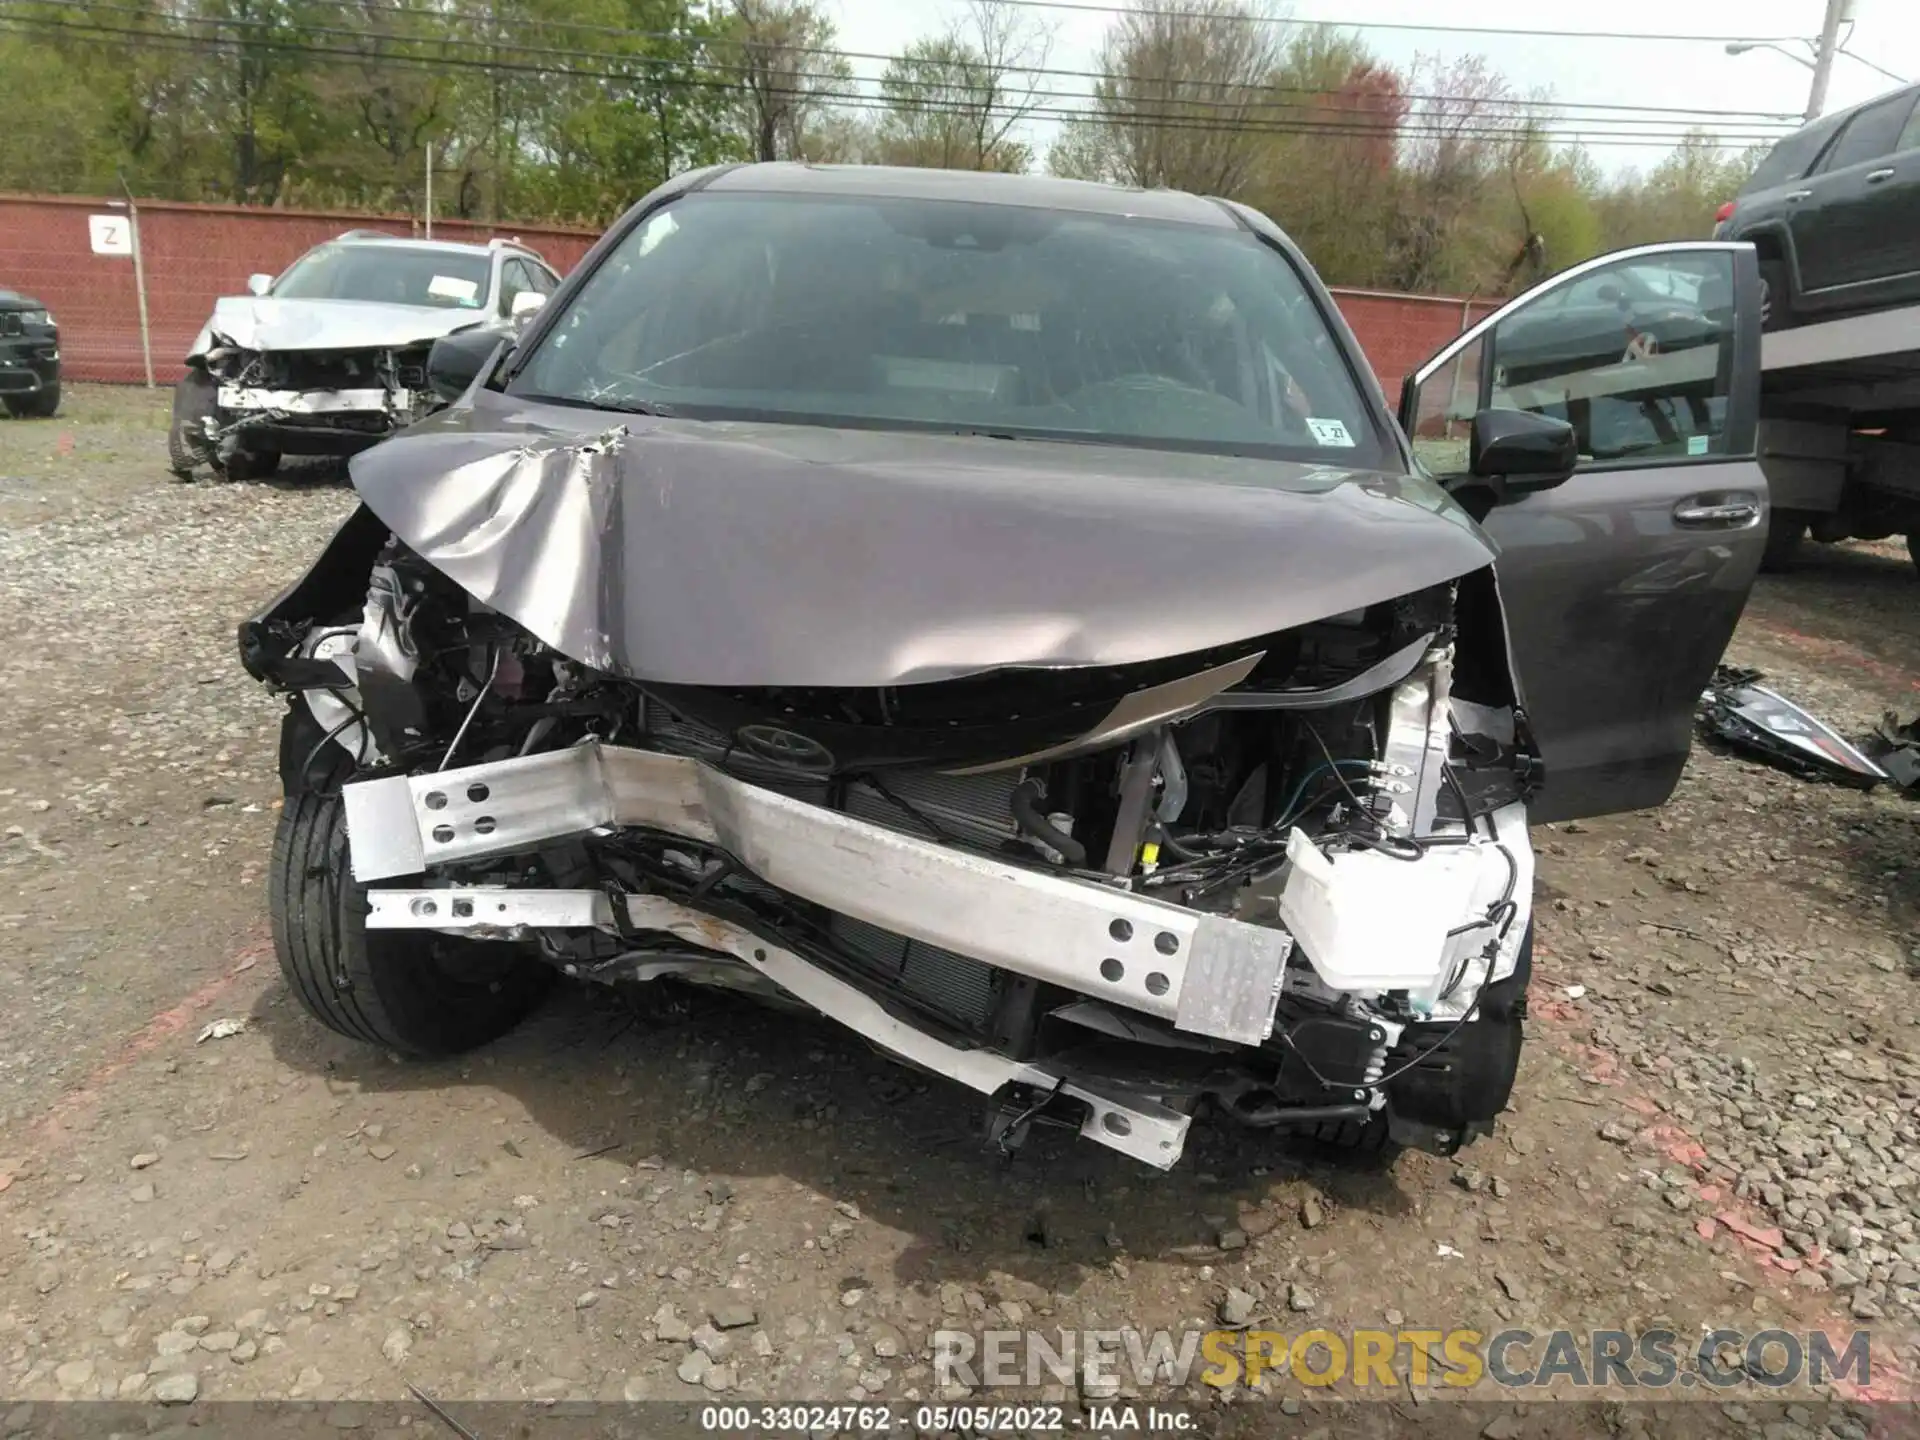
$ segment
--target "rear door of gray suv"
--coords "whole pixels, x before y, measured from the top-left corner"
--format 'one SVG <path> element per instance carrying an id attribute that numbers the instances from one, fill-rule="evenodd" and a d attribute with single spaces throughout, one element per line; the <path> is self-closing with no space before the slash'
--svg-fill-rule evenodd
<path id="1" fill-rule="evenodd" d="M 1467 439 L 1475 412 L 1517 408 L 1565 420 L 1575 428 L 1581 461 L 1566 483 L 1491 509 L 1482 524 L 1501 549 L 1495 566 L 1519 683 L 1548 777 L 1529 814 L 1539 822 L 1655 806 L 1669 798 L 1689 752 L 1695 707 L 1742 611 L 1766 540 L 1766 481 L 1754 457 L 1759 392 L 1760 288 L 1753 247 L 1726 242 L 1688 242 L 1624 250 L 1575 266 L 1514 300 L 1457 338 L 1407 379 L 1400 419 L 1421 466 L 1466 500 L 1474 490 Z M 1584 308 L 1557 303 L 1575 287 L 1600 288 L 1621 297 L 1614 339 L 1602 354 Z M 1670 297 L 1658 316 L 1626 301 L 1627 279 Z"/>

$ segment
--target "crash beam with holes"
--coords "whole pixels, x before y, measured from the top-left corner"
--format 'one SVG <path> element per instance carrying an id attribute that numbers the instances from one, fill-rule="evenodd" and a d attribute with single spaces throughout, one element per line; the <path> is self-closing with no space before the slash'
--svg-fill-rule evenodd
<path id="1" fill-rule="evenodd" d="M 1291 939 L 1284 931 L 1184 909 L 1087 881 L 1033 870 L 925 841 L 744 782 L 696 760 L 589 741 L 563 750 L 416 776 L 385 777 L 344 786 L 353 873 L 363 883 L 430 872 L 433 867 L 528 852 L 556 840 L 640 826 L 713 847 L 777 889 L 850 917 L 1000 968 L 1162 1018 L 1183 1031 L 1256 1046 L 1270 1036 Z"/>
<path id="2" fill-rule="evenodd" d="M 660 896 L 627 895 L 626 929 L 670 934 L 705 951 L 731 955 L 807 1005 L 856 1031 L 875 1045 L 911 1063 L 994 1097 L 1016 1086 L 1081 1107 L 1081 1135 L 1160 1169 L 1170 1168 L 1182 1154 L 1190 1118 L 1148 1097 L 1044 1065 L 1021 1062 L 983 1049 L 955 1047 L 896 1018 L 870 996 L 799 955 L 739 925 Z M 483 886 L 427 889 L 370 889 L 369 929 L 425 929 L 468 935 L 500 934 L 524 927 L 616 929 L 610 895 L 593 890 L 534 890 Z"/>

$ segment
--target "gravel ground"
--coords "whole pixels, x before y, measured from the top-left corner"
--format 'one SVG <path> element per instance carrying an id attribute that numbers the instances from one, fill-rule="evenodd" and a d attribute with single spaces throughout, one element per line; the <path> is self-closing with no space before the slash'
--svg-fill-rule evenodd
<path id="1" fill-rule="evenodd" d="M 979 1148 L 973 1097 L 888 1064 L 826 1024 L 800 1023 L 717 997 L 565 990 L 513 1037 L 455 1064 L 407 1065 L 324 1033 L 285 994 L 266 943 L 263 872 L 277 804 L 272 747 L 279 710 L 236 666 L 233 623 L 301 570 L 352 503 L 336 472 L 312 467 L 269 485 L 176 485 L 164 472 L 165 397 L 76 385 L 58 421 L 0 424 L 0 609 L 13 642 L 0 660 L 1 1008 L 15 1020 L 0 1045 L 0 1402 L 65 1398 L 396 1400 L 412 1382 L 439 1396 L 506 1400 L 935 1397 L 927 1337 L 938 1328 L 1272 1325 L 1676 1329 L 1872 1329 L 1876 1394 L 1910 1394 L 1920 1302 L 1920 804 L 1809 783 L 1702 749 L 1668 807 L 1543 832 L 1535 1009 L 1513 1114 L 1455 1161 L 1414 1154 L 1383 1170 L 1235 1133 L 1203 1132 L 1174 1174 L 1154 1175 L 1092 1146 L 1043 1135 L 1008 1167 Z M 1896 544 L 1815 549 L 1800 572 L 1763 581 L 1730 655 L 1848 731 L 1920 706 L 1920 586 Z M 1783 1409 L 1790 1396 L 1755 1391 L 1690 1407 L 1705 1428 L 1778 1439 L 1859 1433 L 1866 1411 Z M 1224 1428 L 1237 1417 L 1329 1416 L 1340 1400 L 1287 1378 L 1250 1393 L 1185 1392 Z M 1420 1418 L 1442 1390 L 1409 1385 L 1393 1413 Z M 1490 1422 L 1493 1440 L 1538 1429 L 1539 1415 Z M 195 1042 L 214 1019 L 244 1022 L 236 1035 Z M 32 1411 L 13 1409 L 0 1432 L 30 1432 Z"/>

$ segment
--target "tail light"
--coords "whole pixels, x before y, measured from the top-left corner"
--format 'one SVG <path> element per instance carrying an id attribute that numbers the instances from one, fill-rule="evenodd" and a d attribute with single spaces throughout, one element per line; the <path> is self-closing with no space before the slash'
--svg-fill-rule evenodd
<path id="1" fill-rule="evenodd" d="M 1717 223 L 1724 223 L 1731 218 L 1736 207 L 1736 201 L 1730 200 L 1721 204 L 1716 213 L 1715 219 Z"/>

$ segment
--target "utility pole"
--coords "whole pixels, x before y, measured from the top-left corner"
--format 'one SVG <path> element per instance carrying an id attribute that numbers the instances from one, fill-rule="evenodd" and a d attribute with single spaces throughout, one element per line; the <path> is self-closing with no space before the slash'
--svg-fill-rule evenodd
<path id="1" fill-rule="evenodd" d="M 1840 26 L 1852 8 L 1850 0 L 1826 0 L 1825 15 L 1815 56 L 1811 86 L 1804 118 L 1810 122 L 1818 118 L 1824 109 L 1833 60 L 1837 50 Z"/>

